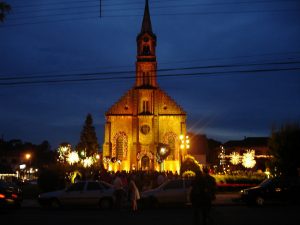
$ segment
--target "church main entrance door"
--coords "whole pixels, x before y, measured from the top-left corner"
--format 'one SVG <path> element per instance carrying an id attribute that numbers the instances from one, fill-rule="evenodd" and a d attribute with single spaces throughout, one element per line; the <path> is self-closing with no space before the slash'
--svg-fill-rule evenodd
<path id="1" fill-rule="evenodd" d="M 144 155 L 141 159 L 141 169 L 144 170 L 149 170 L 150 168 L 150 161 L 149 157 L 145 155 L 145 157 Z"/>

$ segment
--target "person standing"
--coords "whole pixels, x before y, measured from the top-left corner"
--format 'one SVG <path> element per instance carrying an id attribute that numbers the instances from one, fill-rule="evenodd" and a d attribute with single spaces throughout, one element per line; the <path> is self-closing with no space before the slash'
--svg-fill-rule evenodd
<path id="1" fill-rule="evenodd" d="M 207 221 L 212 221 L 211 211 L 212 205 L 212 201 L 216 199 L 216 179 L 209 174 L 209 169 L 206 167 L 204 167 L 203 170 L 203 175 L 205 187 L 204 191 L 205 195 L 205 204 L 202 211 L 203 211 L 202 213 L 206 220 Z"/>
<path id="2" fill-rule="evenodd" d="M 197 171 L 194 179 L 191 186 L 190 196 L 190 200 L 192 204 L 193 214 L 193 219 L 194 225 L 199 225 L 200 223 L 200 211 L 204 205 L 203 198 L 204 200 L 204 188 L 205 190 L 204 184 L 204 180 L 202 172 L 200 170 L 198 171 Z M 203 215 L 203 219 L 204 223 L 202 224 L 206 224 L 206 221 Z"/>
<path id="3" fill-rule="evenodd" d="M 135 183 L 135 177 L 133 176 L 130 177 L 129 188 L 129 196 L 131 204 L 131 207 L 134 212 L 138 210 L 137 202 L 140 198 L 140 194 L 138 189 Z"/>
<path id="4" fill-rule="evenodd" d="M 216 199 L 215 198 L 216 183 L 214 178 L 213 177 L 209 175 L 207 168 L 203 168 L 203 173 L 200 171 L 197 172 L 191 187 L 190 198 L 192 204 L 193 212 L 193 220 L 195 225 L 197 225 L 201 224 L 200 221 L 200 214 L 201 212 L 202 219 L 202 223 L 203 225 L 207 225 L 210 214 L 212 204 L 212 200 Z"/>
<path id="5" fill-rule="evenodd" d="M 115 205 L 116 209 L 120 210 L 121 208 L 123 197 L 123 193 L 124 193 L 122 180 L 121 180 L 119 172 L 117 172 L 115 178 L 113 182 L 114 191 L 115 199 Z"/>

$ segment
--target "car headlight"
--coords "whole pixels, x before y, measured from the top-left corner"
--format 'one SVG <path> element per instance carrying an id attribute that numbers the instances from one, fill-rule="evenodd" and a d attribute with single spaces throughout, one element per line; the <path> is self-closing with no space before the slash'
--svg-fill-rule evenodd
<path id="1" fill-rule="evenodd" d="M 247 190 L 241 190 L 240 193 L 245 195 L 249 193 L 248 192 Z"/>

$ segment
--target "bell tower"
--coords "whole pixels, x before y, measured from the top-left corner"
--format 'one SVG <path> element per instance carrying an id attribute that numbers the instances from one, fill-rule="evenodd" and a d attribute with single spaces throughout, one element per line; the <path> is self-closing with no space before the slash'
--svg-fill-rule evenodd
<path id="1" fill-rule="evenodd" d="M 146 2 L 144 13 L 141 30 L 137 37 L 137 50 L 136 73 L 136 79 L 135 88 L 145 88 L 150 89 L 157 88 L 156 74 L 157 66 L 155 49 L 156 47 L 156 35 L 152 32 L 152 28 L 149 10 L 148 0 Z"/>

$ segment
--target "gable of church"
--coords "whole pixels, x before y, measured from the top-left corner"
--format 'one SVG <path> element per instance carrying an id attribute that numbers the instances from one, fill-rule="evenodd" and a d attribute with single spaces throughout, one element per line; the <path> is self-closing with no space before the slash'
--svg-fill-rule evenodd
<path id="1" fill-rule="evenodd" d="M 133 94 L 133 89 L 131 89 L 125 93 L 106 113 L 106 115 L 132 115 L 133 113 L 133 100 L 132 102 Z"/>
<path id="2" fill-rule="evenodd" d="M 176 101 L 171 98 L 166 92 L 160 89 L 158 89 L 157 92 L 159 105 L 158 114 L 163 115 L 186 115 L 186 113 L 180 105 L 176 103 Z"/>

